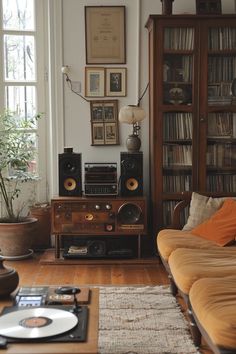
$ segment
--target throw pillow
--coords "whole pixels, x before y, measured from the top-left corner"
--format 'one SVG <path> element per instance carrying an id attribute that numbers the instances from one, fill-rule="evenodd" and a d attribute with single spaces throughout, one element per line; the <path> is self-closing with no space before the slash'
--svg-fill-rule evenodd
<path id="1" fill-rule="evenodd" d="M 215 198 L 209 197 L 193 192 L 192 195 L 191 199 L 189 212 L 189 216 L 187 220 L 187 223 L 184 225 L 183 230 L 187 231 L 191 230 L 195 227 L 211 217 L 222 205 L 226 198 Z"/>
<path id="2" fill-rule="evenodd" d="M 224 246 L 234 241 L 236 234 L 236 201 L 232 199 L 227 199 L 219 210 L 207 220 L 202 223 L 192 230 L 191 231 L 192 234 L 199 236 L 203 238 L 214 242 L 220 246 Z"/>

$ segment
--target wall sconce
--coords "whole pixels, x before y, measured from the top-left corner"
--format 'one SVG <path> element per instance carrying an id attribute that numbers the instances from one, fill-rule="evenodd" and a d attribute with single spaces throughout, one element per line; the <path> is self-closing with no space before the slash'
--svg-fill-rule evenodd
<path id="1" fill-rule="evenodd" d="M 141 146 L 141 141 L 139 137 L 139 132 L 140 128 L 139 123 L 140 122 L 145 119 L 146 115 L 145 111 L 139 106 L 132 105 L 129 105 L 122 107 L 119 112 L 119 120 L 121 123 L 132 124 L 133 126 L 133 131 L 131 135 L 129 135 L 126 141 L 126 144 L 128 151 L 132 152 L 139 151 L 139 150 Z"/>

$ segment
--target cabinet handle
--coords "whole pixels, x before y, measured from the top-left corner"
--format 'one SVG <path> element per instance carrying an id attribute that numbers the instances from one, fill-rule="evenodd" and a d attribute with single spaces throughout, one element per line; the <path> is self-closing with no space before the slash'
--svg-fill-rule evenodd
<path id="1" fill-rule="evenodd" d="M 205 122 L 206 121 L 205 117 L 200 117 L 200 122 Z"/>

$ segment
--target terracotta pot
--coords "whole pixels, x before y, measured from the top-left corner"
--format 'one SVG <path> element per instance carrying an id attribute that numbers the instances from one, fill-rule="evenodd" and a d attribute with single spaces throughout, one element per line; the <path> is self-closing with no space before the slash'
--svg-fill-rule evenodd
<path id="1" fill-rule="evenodd" d="M 18 223 L 0 223 L 0 251 L 2 256 L 20 256 L 28 254 L 33 240 L 35 227 L 38 220 L 35 218 L 28 218 L 26 221 Z"/>
<path id="2" fill-rule="evenodd" d="M 2 258 L 0 258 L 0 296 L 4 296 L 9 295 L 16 289 L 19 283 L 19 278 L 18 274 L 16 270 L 12 268 L 5 267 L 3 263 L 4 259 Z"/>
<path id="3" fill-rule="evenodd" d="M 43 204 L 38 204 L 31 207 L 30 208 L 29 216 L 38 219 L 38 222 L 35 229 L 35 232 L 32 245 L 32 249 L 43 249 L 48 248 L 50 247 L 51 235 L 51 207 L 50 205 L 46 203 L 41 203 Z"/>

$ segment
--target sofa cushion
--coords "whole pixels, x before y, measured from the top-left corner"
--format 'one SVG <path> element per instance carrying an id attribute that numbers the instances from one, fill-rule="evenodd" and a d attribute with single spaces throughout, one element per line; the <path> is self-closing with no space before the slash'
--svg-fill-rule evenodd
<path id="1" fill-rule="evenodd" d="M 190 204 L 189 215 L 188 219 L 186 224 L 184 225 L 183 230 L 188 231 L 186 230 L 191 230 L 204 221 L 211 217 L 222 205 L 226 198 L 225 197 L 219 198 L 215 198 L 209 197 L 193 192 L 192 195 Z"/>
<path id="2" fill-rule="evenodd" d="M 213 343 L 218 346 L 228 348 L 235 348 L 232 352 L 236 352 L 236 338 L 235 334 L 236 322 L 236 275 L 223 278 L 204 278 L 199 280 L 194 283 L 190 290 L 189 295 L 191 306 L 201 326 L 207 333 Z"/>
<path id="3" fill-rule="evenodd" d="M 232 199 L 228 199 L 224 201 L 224 202 L 221 208 L 216 212 L 207 220 L 190 231 L 193 234 L 199 236 L 203 238 L 214 242 L 220 246 L 224 246 L 230 243 L 234 242 L 236 234 L 236 202 Z"/>
<path id="4" fill-rule="evenodd" d="M 188 231 L 177 230 L 173 229 L 164 229 L 159 232 L 157 236 L 157 246 L 159 253 L 163 260 L 167 261 L 171 253 L 178 248 L 184 248 L 182 247 L 189 248 L 204 249 L 215 248 L 219 248 L 219 246 L 213 243 L 198 236 L 192 234 Z"/>
<path id="5" fill-rule="evenodd" d="M 172 276 L 178 288 L 187 296 L 193 284 L 198 280 L 202 278 L 208 278 L 217 277 L 222 278 L 226 276 L 235 275 L 236 273 L 236 247 L 218 247 L 218 248 L 206 250 L 195 249 L 179 248 L 172 252 L 169 258 L 168 262 Z"/>

